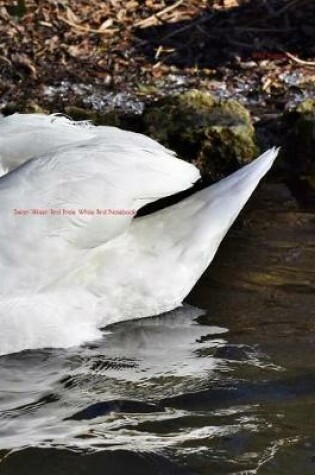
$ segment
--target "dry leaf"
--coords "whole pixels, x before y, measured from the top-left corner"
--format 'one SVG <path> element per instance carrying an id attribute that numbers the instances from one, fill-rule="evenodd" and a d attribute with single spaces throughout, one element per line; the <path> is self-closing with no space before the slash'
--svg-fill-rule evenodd
<path id="1" fill-rule="evenodd" d="M 126 2 L 125 6 L 126 10 L 127 10 L 131 11 L 136 9 L 139 5 L 140 4 L 136 1 L 133 0 Z"/>
<path id="2" fill-rule="evenodd" d="M 31 75 L 33 78 L 37 78 L 37 72 L 35 67 L 31 61 L 26 55 L 16 54 L 12 56 L 12 60 L 14 64 L 22 66 L 31 73 Z"/>
<path id="3" fill-rule="evenodd" d="M 69 21 L 70 22 L 74 24 L 80 24 L 81 22 L 81 21 L 75 13 L 68 7 L 66 10 L 66 16 Z"/>
<path id="4" fill-rule="evenodd" d="M 104 21 L 98 29 L 99 32 L 100 30 L 100 32 L 105 30 L 109 28 L 113 25 L 113 19 L 108 19 Z"/>

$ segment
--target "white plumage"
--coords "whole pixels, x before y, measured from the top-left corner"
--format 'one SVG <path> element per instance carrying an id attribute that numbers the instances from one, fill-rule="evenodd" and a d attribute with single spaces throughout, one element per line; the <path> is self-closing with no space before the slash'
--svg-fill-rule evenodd
<path id="1" fill-rule="evenodd" d="M 199 172 L 194 166 L 178 159 L 172 152 L 145 136 L 109 127 L 94 127 L 86 123 L 76 124 L 63 117 L 39 115 L 15 115 L 0 120 L 0 162 L 3 172 L 0 182 L 0 269 L 2 278 L 0 285 L 0 353 L 47 346 L 71 346 L 102 335 L 98 329 L 116 321 L 160 314 L 179 306 L 211 261 L 222 239 L 260 180 L 271 166 L 278 150 L 272 149 L 250 164 L 220 182 L 194 194 L 179 203 L 144 217 L 133 219 L 133 213 L 145 204 L 188 188 L 199 178 Z M 78 210 L 121 210 L 122 214 L 92 215 Z M 44 216 L 32 214 L 32 209 L 42 210 Z M 66 210 L 65 214 L 53 214 L 52 210 Z M 21 215 L 22 209 L 29 214 Z"/>

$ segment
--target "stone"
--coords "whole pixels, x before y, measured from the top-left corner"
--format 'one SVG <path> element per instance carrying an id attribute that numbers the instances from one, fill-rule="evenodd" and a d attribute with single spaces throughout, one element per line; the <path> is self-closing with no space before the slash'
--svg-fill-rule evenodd
<path id="1" fill-rule="evenodd" d="M 254 130 L 249 113 L 241 104 L 234 100 L 216 100 L 211 95 L 195 90 L 191 90 L 184 93 L 164 98 L 147 107 L 144 112 L 143 120 L 145 133 L 175 151 L 182 158 L 195 164 L 205 176 L 215 179 L 225 176 L 255 158 L 259 152 L 255 140 Z"/>

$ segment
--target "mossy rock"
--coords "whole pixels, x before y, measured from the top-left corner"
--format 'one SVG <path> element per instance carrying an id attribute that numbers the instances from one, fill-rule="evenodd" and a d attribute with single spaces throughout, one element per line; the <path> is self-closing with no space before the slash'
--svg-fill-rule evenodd
<path id="1" fill-rule="evenodd" d="M 1 111 L 4 115 L 10 115 L 16 113 L 34 113 L 47 114 L 50 112 L 35 101 L 25 101 L 27 102 L 17 104 L 12 102 L 7 104 Z"/>
<path id="2" fill-rule="evenodd" d="M 47 114 L 48 112 L 48 110 L 36 102 L 34 101 L 30 101 L 25 104 L 23 112 L 28 113 Z"/>
<path id="3" fill-rule="evenodd" d="M 90 121 L 95 125 L 103 125 L 119 127 L 121 126 L 121 120 L 118 111 L 114 110 L 107 111 L 103 113 L 96 111 L 92 109 L 87 109 L 75 106 L 65 106 L 65 112 L 71 119 L 76 120 L 82 121 L 86 120 Z"/>
<path id="4" fill-rule="evenodd" d="M 214 179 L 219 178 L 235 170 L 242 164 L 250 162 L 256 155 L 258 151 L 254 138 L 254 131 L 248 111 L 235 100 L 216 100 L 211 95 L 193 90 L 174 96 L 164 98 L 146 108 L 143 118 L 145 133 L 177 152 L 180 157 L 197 165 L 204 175 L 207 175 Z"/>
<path id="5" fill-rule="evenodd" d="M 306 179 L 309 184 L 313 183 L 312 187 L 315 189 L 315 184 L 314 180 L 315 174 L 315 100 L 306 100 L 298 105 L 295 110 L 292 111 L 285 116 L 285 120 L 288 126 L 288 133 L 286 143 L 283 152 L 285 161 L 287 162 L 292 177 Z"/>
<path id="6" fill-rule="evenodd" d="M 104 110 L 99 111 L 92 109 L 88 109 L 81 107 L 71 105 L 64 108 L 64 113 L 74 120 L 78 120 L 82 121 L 86 120 L 90 121 L 95 125 L 101 125 L 117 127 L 124 129 L 129 130 L 136 132 L 142 132 L 142 119 L 140 115 L 132 114 L 127 114 L 122 110 L 118 108 L 107 108 Z"/>
<path id="7" fill-rule="evenodd" d="M 307 99 L 299 104 L 296 109 L 296 112 L 301 115 L 306 115 L 310 114 L 314 115 L 315 111 L 315 99 Z"/>

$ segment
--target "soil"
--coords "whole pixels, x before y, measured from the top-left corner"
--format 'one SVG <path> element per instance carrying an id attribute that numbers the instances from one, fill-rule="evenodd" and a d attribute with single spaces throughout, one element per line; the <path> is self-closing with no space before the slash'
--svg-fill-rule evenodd
<path id="1" fill-rule="evenodd" d="M 190 0 L 169 1 L 165 0 L 128 1 L 112 0 L 97 2 L 90 0 L 0 1 L 0 110 L 4 113 L 31 110 L 63 111 L 69 106 L 99 109 L 118 107 L 137 114 L 142 112 L 145 103 L 175 91 L 195 88 L 208 91 L 219 97 L 234 97 L 249 106 L 254 115 L 277 113 L 314 94 L 315 72 L 315 0 L 216 0 L 212 1 Z"/>

